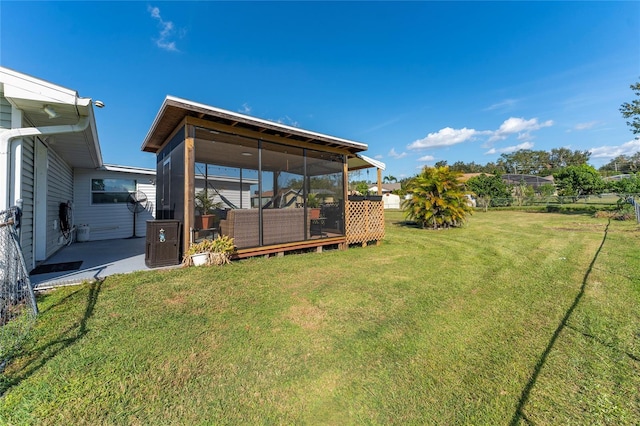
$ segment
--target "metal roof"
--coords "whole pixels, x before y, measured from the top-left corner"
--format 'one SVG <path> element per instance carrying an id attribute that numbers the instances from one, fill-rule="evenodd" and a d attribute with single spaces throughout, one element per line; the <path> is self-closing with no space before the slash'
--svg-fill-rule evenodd
<path id="1" fill-rule="evenodd" d="M 232 128 L 256 133 L 257 138 L 273 137 L 282 138 L 287 140 L 332 147 L 343 149 L 353 154 L 367 150 L 366 144 L 302 129 L 226 110 L 203 104 L 171 96 L 167 96 L 154 120 L 148 133 L 141 147 L 142 151 L 156 153 L 166 140 L 180 123 L 187 117 L 192 117 L 232 127 Z"/>

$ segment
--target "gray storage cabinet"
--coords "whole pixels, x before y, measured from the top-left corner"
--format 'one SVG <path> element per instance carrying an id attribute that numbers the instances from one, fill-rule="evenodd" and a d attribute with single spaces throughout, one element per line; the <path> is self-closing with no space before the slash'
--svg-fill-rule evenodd
<path id="1" fill-rule="evenodd" d="M 146 266 L 152 268 L 165 266 L 178 265 L 181 261 L 180 257 L 181 253 L 181 223 L 177 220 L 148 220 L 147 223 L 145 261 Z"/>

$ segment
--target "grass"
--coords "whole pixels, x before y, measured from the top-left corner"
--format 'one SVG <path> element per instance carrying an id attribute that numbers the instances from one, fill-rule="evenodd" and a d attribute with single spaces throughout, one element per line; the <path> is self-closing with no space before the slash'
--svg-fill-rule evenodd
<path id="1" fill-rule="evenodd" d="M 18 357 L 7 367 L 0 382 L 0 424 L 233 424 L 238 423 L 407 424 L 636 424 L 640 414 L 640 229 L 636 223 L 598 219 L 588 216 L 499 211 L 475 214 L 465 228 L 430 232 L 405 225 L 399 212 L 387 213 L 387 236 L 382 246 L 236 262 L 229 266 L 144 272 L 110 277 L 103 282 L 53 291 L 39 297 L 41 316 Z"/>

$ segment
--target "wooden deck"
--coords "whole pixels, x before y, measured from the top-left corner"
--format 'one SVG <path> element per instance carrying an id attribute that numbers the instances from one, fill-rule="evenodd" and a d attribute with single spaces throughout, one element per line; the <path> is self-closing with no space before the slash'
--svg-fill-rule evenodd
<path id="1" fill-rule="evenodd" d="M 336 246 L 341 249 L 346 248 L 346 239 L 343 235 L 342 237 L 335 237 L 321 238 L 298 242 L 259 247 L 240 249 L 231 257 L 234 259 L 238 259 L 259 256 L 283 255 L 287 252 L 313 249 L 315 248 L 317 252 L 322 252 L 324 246 Z"/>
<path id="2" fill-rule="evenodd" d="M 239 259 L 260 256 L 280 256 L 288 252 L 299 251 L 310 251 L 314 249 L 318 252 L 322 252 L 324 248 L 330 247 L 341 249 L 346 249 L 351 245 L 356 245 L 366 246 L 372 244 L 378 245 L 385 236 L 384 219 L 384 205 L 382 201 L 362 200 L 364 201 L 350 201 L 346 202 L 345 222 L 346 235 L 334 234 L 330 232 L 324 232 L 307 240 L 302 241 L 238 249 L 232 258 Z"/>

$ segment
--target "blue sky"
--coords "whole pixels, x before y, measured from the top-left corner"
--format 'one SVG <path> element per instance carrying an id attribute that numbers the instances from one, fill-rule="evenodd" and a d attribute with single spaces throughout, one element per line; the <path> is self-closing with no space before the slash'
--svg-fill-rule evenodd
<path id="1" fill-rule="evenodd" d="M 399 178 L 417 174 L 420 168 L 442 160 L 486 163 L 517 149 L 549 150 L 561 147 L 592 151 L 591 164 L 599 167 L 618 155 L 639 152 L 640 146 L 619 112 L 620 105 L 634 98 L 629 86 L 640 79 L 640 2 L 124 2 L 0 2 L 0 65 L 79 91 L 80 96 L 102 100 L 107 107 L 95 110 L 103 156 L 105 163 L 155 168 L 155 156 L 140 151 L 140 146 L 166 94 L 369 144 L 367 154 L 388 164 L 385 173 Z"/>

